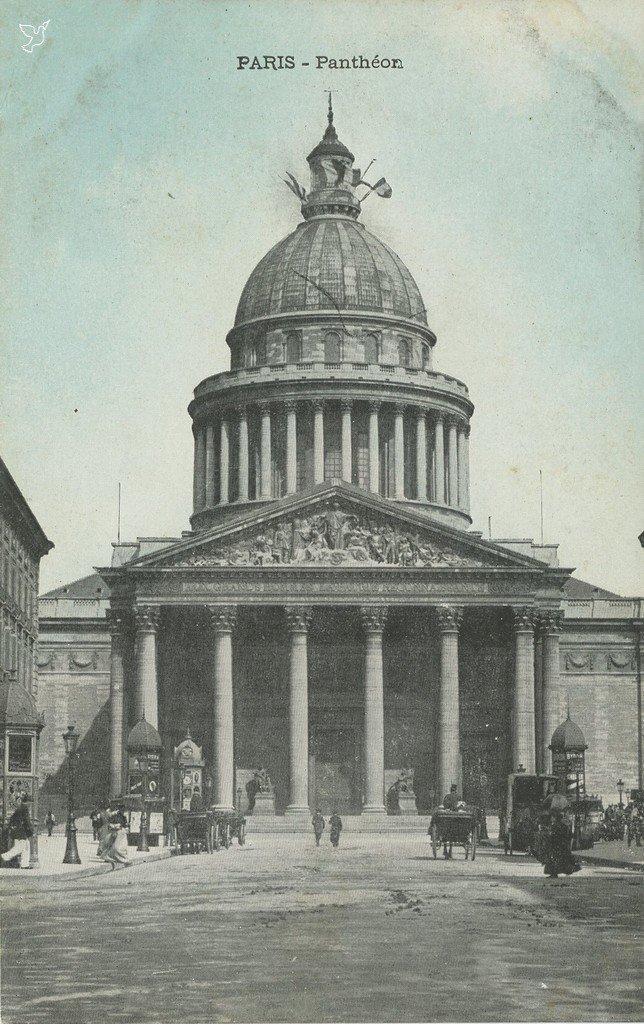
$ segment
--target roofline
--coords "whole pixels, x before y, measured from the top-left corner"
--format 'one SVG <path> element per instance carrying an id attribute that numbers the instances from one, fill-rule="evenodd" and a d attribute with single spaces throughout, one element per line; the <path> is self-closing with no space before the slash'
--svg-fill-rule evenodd
<path id="1" fill-rule="evenodd" d="M 54 543 L 48 539 L 37 519 L 15 481 L 4 461 L 0 457 L 0 489 L 7 493 L 13 508 L 27 532 L 35 543 L 38 554 L 41 558 L 54 548 Z"/>

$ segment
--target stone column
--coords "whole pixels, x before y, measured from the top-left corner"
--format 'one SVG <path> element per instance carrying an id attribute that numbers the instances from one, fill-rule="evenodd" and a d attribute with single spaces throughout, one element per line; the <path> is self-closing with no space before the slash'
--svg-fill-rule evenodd
<path id="1" fill-rule="evenodd" d="M 448 422 L 448 491 L 447 502 L 452 507 L 456 507 L 458 503 L 458 461 L 457 438 L 457 424 L 455 418 L 450 418 Z"/>
<path id="2" fill-rule="evenodd" d="M 160 609 L 148 606 L 140 606 L 135 609 L 136 643 L 135 723 L 143 718 L 158 731 L 158 697 L 156 640 L 160 617 Z"/>
<path id="3" fill-rule="evenodd" d="M 369 460 L 369 489 L 374 493 L 379 493 L 379 414 L 380 402 L 369 402 L 369 438 L 368 442 Z"/>
<path id="4" fill-rule="evenodd" d="M 351 483 L 352 475 L 352 401 L 342 401 L 341 406 L 342 427 L 341 428 L 341 449 L 342 479 L 347 482 Z"/>
<path id="5" fill-rule="evenodd" d="M 463 507 L 465 511 L 469 512 L 471 507 L 470 486 L 469 444 L 470 428 L 469 423 L 463 431 L 462 436 L 463 461 L 464 471 L 464 500 Z"/>
<path id="6" fill-rule="evenodd" d="M 534 611 L 530 608 L 513 609 L 515 638 L 515 680 L 513 710 L 512 745 L 512 767 L 515 772 L 522 764 L 527 773 L 535 773 L 534 676 Z"/>
<path id="7" fill-rule="evenodd" d="M 195 424 L 193 428 L 194 436 L 194 455 L 193 478 L 193 511 L 197 512 L 203 509 L 205 502 L 205 437 L 203 428 L 199 425 Z"/>
<path id="8" fill-rule="evenodd" d="M 387 613 L 387 607 L 361 607 L 361 616 L 365 634 L 365 663 L 364 676 L 365 698 L 364 751 L 364 766 L 365 800 L 362 810 L 362 814 L 385 814 L 384 795 L 384 708 L 383 685 L 383 634 Z"/>
<path id="9" fill-rule="evenodd" d="M 462 622 L 462 608 L 443 606 L 438 609 L 439 626 L 441 637 L 441 644 L 438 749 L 439 753 L 438 770 L 438 790 L 437 797 L 439 801 L 449 792 L 452 783 L 461 786 L 459 692 L 458 640 L 460 627 Z"/>
<path id="10" fill-rule="evenodd" d="M 550 771 L 550 756 L 549 745 L 553 732 L 561 723 L 563 716 L 563 703 L 560 680 L 560 659 L 559 644 L 563 621 L 563 613 L 556 611 L 543 614 L 540 621 L 540 632 L 542 647 L 542 676 L 540 740 L 541 752 L 541 770 L 546 773 Z"/>
<path id="11" fill-rule="evenodd" d="M 220 425 L 220 487 L 219 504 L 227 504 L 229 500 L 229 423 L 226 418 L 222 418 Z"/>
<path id="12" fill-rule="evenodd" d="M 318 399 L 313 402 L 313 410 L 314 414 L 313 423 L 313 454 L 314 484 L 322 483 L 324 479 L 324 403 Z"/>
<path id="13" fill-rule="evenodd" d="M 215 464 L 215 454 L 214 427 L 212 423 L 209 423 L 206 428 L 205 457 L 205 508 L 211 508 L 214 504 Z"/>
<path id="14" fill-rule="evenodd" d="M 107 619 L 111 635 L 110 676 L 110 774 L 109 791 L 110 797 L 116 797 L 123 793 L 124 733 L 124 610 L 111 608 L 107 612 Z"/>
<path id="15" fill-rule="evenodd" d="M 394 411 L 394 497 L 399 500 L 404 499 L 405 496 L 404 491 L 405 469 L 404 460 L 404 407 L 400 405 L 396 405 Z"/>
<path id="16" fill-rule="evenodd" d="M 439 504 L 445 504 L 445 469 L 444 446 L 444 421 L 442 416 L 437 416 L 435 423 L 435 443 L 434 447 L 435 455 L 435 501 Z"/>
<path id="17" fill-rule="evenodd" d="M 288 401 L 285 403 L 286 417 L 286 493 L 289 494 L 295 493 L 297 489 L 297 422 L 296 401 Z"/>
<path id="18" fill-rule="evenodd" d="M 270 407 L 267 402 L 260 404 L 261 427 L 260 430 L 260 498 L 264 500 L 270 499 L 272 494 L 272 468 L 271 461 L 272 457 L 271 442 L 271 424 Z"/>
<path id="19" fill-rule="evenodd" d="M 466 449 L 467 439 L 467 426 L 459 422 L 457 444 L 458 480 L 458 507 L 466 511 L 469 511 L 469 497 L 467 493 L 467 453 Z"/>
<path id="20" fill-rule="evenodd" d="M 239 409 L 239 442 L 238 465 L 238 500 L 243 502 L 248 501 L 249 493 L 249 449 L 248 426 L 248 416 L 246 406 L 242 405 Z"/>
<path id="21" fill-rule="evenodd" d="M 232 634 L 236 619 L 236 608 L 232 606 L 209 606 L 208 611 L 213 634 L 214 676 L 213 709 L 214 728 L 213 733 L 213 804 L 217 810 L 234 810 L 234 760 Z"/>
<path id="22" fill-rule="evenodd" d="M 426 416 L 425 411 L 418 409 L 416 417 L 416 494 L 417 500 L 425 502 L 427 499 L 427 449 L 426 426 Z"/>
<path id="23" fill-rule="evenodd" d="M 290 779 L 289 802 L 285 814 L 301 817 L 307 824 L 310 814 L 308 788 L 308 679 L 307 634 L 311 616 L 311 609 L 307 607 L 286 608 L 286 615 L 290 644 L 289 658 L 290 724 Z"/>

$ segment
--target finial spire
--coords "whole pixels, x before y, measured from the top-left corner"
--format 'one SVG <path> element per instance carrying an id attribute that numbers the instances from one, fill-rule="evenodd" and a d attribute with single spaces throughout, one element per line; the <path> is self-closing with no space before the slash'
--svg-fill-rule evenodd
<path id="1" fill-rule="evenodd" d="M 334 119 L 332 103 L 332 90 L 327 90 L 329 98 L 328 101 L 328 112 L 327 117 L 329 126 L 333 125 L 333 119 Z"/>

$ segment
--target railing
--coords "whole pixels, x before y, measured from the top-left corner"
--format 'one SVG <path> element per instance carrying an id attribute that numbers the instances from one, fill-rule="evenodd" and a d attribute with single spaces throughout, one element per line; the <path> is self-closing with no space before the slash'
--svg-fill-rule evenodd
<path id="1" fill-rule="evenodd" d="M 589 599 L 566 600 L 564 604 L 566 618 L 587 619 L 641 619 L 643 611 L 641 598 L 626 598 L 612 599 L 593 598 Z"/>
<path id="2" fill-rule="evenodd" d="M 251 367 L 240 367 L 211 376 L 203 380 L 194 391 L 196 395 L 212 387 L 221 388 L 237 380 L 260 380 L 274 375 L 287 380 L 304 371 L 311 372 L 313 380 L 318 379 L 331 371 L 335 374 L 339 373 L 348 380 L 354 379 L 357 371 L 362 375 L 372 373 L 376 376 L 384 375 L 399 378 L 413 378 L 417 381 L 439 386 L 444 385 L 450 390 L 467 397 L 468 390 L 464 383 L 449 375 L 422 368 L 378 363 L 330 362 L 314 361 L 293 363 L 274 363 Z"/>

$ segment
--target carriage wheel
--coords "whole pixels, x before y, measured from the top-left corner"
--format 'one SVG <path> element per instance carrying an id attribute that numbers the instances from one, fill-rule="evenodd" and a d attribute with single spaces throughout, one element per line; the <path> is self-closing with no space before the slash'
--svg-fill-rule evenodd
<path id="1" fill-rule="evenodd" d="M 476 826 L 473 830 L 472 836 L 471 859 L 474 862 L 476 855 L 477 843 L 478 833 L 478 829 Z"/>
<path id="2" fill-rule="evenodd" d="M 431 828 L 431 836 L 432 844 L 433 858 L 436 859 L 437 857 L 437 852 L 438 832 L 437 825 L 433 824 Z"/>

